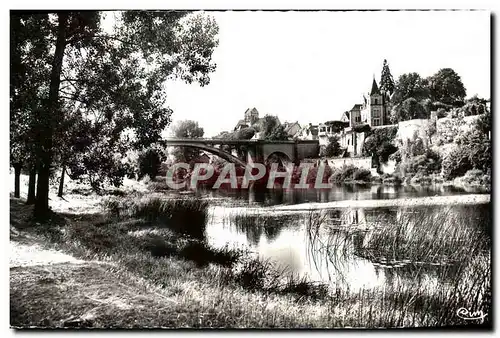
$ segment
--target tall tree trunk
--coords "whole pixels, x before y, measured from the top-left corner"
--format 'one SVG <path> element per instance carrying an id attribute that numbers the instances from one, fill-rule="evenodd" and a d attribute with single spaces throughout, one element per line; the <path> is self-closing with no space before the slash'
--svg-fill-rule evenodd
<path id="1" fill-rule="evenodd" d="M 63 165 L 62 170 L 61 176 L 59 184 L 58 197 L 62 197 L 63 195 L 64 182 L 66 167 L 67 166 Z"/>
<path id="2" fill-rule="evenodd" d="M 15 198 L 19 198 L 20 196 L 20 177 L 22 166 L 22 164 L 20 163 L 17 163 L 13 164 L 15 176 L 15 183 L 14 196 Z"/>
<path id="3" fill-rule="evenodd" d="M 36 167 L 37 166 L 33 165 L 30 168 L 29 177 L 28 194 L 26 204 L 30 205 L 35 203 L 36 179 Z"/>
<path id="4" fill-rule="evenodd" d="M 50 168 L 52 160 L 52 140 L 54 125 L 60 118 L 59 103 L 59 93 L 60 81 L 64 52 L 66 45 L 66 29 L 68 18 L 68 14 L 61 11 L 58 15 L 58 29 L 57 38 L 51 72 L 50 79 L 49 94 L 48 99 L 41 112 L 40 126 L 40 131 L 38 141 L 38 157 L 40 161 L 38 176 L 34 215 L 37 220 L 43 221 L 47 219 L 49 214 L 49 182 Z"/>

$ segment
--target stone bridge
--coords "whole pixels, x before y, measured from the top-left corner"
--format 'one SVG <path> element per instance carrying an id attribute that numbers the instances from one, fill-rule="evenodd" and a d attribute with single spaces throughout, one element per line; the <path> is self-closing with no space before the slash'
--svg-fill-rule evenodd
<path id="1" fill-rule="evenodd" d="M 285 162 L 291 161 L 296 163 L 305 158 L 317 158 L 319 155 L 319 140 L 299 140 L 295 141 L 291 140 L 281 141 L 257 140 L 235 140 L 198 138 L 194 139 L 182 138 L 166 138 L 166 146 L 192 147 L 214 154 L 230 162 L 244 166 L 250 161 L 268 164 L 272 158 L 276 157 Z"/>

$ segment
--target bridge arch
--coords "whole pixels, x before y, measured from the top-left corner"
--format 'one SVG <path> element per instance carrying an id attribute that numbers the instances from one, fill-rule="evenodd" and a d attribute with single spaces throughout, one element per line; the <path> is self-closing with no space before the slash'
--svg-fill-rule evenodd
<path id="1" fill-rule="evenodd" d="M 273 141 L 269 142 L 262 143 L 262 154 L 263 159 L 267 162 L 269 157 L 273 155 L 273 153 L 278 153 L 286 155 L 291 161 L 295 160 L 294 147 L 294 142 L 290 141 L 279 142 L 277 141 Z"/>
<path id="2" fill-rule="evenodd" d="M 221 149 L 210 146 L 203 144 L 198 143 L 182 142 L 175 142 L 175 144 L 171 144 L 169 145 L 167 140 L 167 146 L 189 147 L 198 149 L 203 150 L 210 153 L 218 156 L 228 161 L 239 165 L 246 168 L 246 162 L 231 154 Z"/>
<path id="3" fill-rule="evenodd" d="M 269 154 L 265 160 L 266 165 L 271 165 L 271 163 L 273 163 L 277 162 L 282 164 L 285 166 L 289 163 L 290 163 L 292 159 L 285 153 L 280 151 L 276 151 L 270 154 Z"/>

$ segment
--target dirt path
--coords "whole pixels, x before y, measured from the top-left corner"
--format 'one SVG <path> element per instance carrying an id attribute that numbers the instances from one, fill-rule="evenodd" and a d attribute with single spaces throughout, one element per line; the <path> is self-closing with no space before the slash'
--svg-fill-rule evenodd
<path id="1" fill-rule="evenodd" d="M 49 265 L 63 263 L 67 263 L 80 264 L 85 262 L 83 261 L 59 251 L 46 249 L 42 248 L 39 244 L 34 243 L 26 244 L 11 240 L 10 243 L 10 267 L 20 267 L 42 265 Z"/>
<path id="2" fill-rule="evenodd" d="M 99 327 L 156 327 L 160 322 L 165 326 L 173 326 L 174 318 L 171 307 L 174 302 L 162 294 L 161 290 L 137 277 L 117 268 L 115 264 L 97 261 L 83 261 L 59 251 L 45 249 L 37 243 L 11 240 L 10 273 L 10 325 L 15 328 Z"/>

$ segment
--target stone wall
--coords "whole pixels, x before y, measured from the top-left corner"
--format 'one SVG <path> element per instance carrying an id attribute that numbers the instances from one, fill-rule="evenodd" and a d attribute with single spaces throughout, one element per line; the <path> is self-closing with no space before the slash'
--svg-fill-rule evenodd
<path id="1" fill-rule="evenodd" d="M 301 160 L 305 158 L 317 158 L 319 155 L 319 144 L 315 142 L 308 142 L 310 143 L 303 142 L 299 142 L 297 145 L 297 155 L 299 160 Z"/>
<path id="2" fill-rule="evenodd" d="M 372 166 L 372 158 L 370 157 L 355 157 L 351 158 L 334 158 L 328 159 L 328 163 L 330 167 L 340 168 L 345 165 L 352 165 L 358 168 L 361 168 L 370 170 Z"/>
<path id="3" fill-rule="evenodd" d="M 412 119 L 414 120 L 402 121 L 398 123 L 398 131 L 396 136 L 396 140 L 400 141 L 403 143 L 407 140 L 414 141 L 415 136 L 425 139 L 428 138 L 425 131 L 428 126 L 432 121 L 428 119 Z"/>

